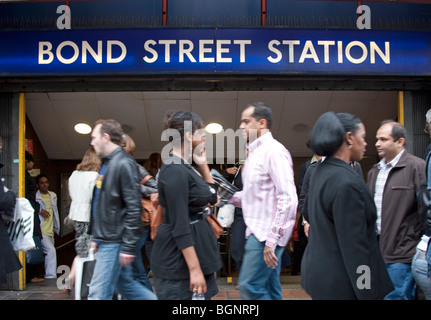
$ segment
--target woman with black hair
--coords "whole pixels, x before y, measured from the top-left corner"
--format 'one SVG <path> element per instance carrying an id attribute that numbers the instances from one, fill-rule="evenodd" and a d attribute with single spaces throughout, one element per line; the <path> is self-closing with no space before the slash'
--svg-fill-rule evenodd
<path id="1" fill-rule="evenodd" d="M 310 186 L 306 202 L 308 217 L 310 225 L 308 244 L 303 257 L 301 269 L 302 286 L 314 299 L 383 299 L 393 288 L 380 252 L 375 231 L 376 211 L 373 199 L 362 178 L 351 168 L 350 161 L 360 161 L 363 157 L 367 143 L 365 142 L 366 130 L 360 119 L 352 114 L 327 112 L 318 119 L 310 134 L 310 146 L 313 152 L 327 158 L 315 168 L 310 181 Z"/>
<path id="2" fill-rule="evenodd" d="M 203 146 L 205 136 L 203 130 L 203 123 L 200 117 L 192 112 L 173 111 L 167 113 L 164 118 L 164 123 L 168 133 L 174 139 L 169 143 L 172 149 L 167 157 L 163 159 L 164 163 L 160 169 L 158 180 L 159 202 L 163 209 L 163 221 L 157 230 L 151 257 L 151 266 L 154 276 L 154 285 L 158 298 L 162 300 L 190 300 L 193 294 L 203 295 L 205 299 L 209 299 L 218 293 L 218 290 L 214 274 L 222 265 L 215 234 L 206 218 L 210 205 L 217 203 L 218 199 L 216 186 L 206 161 L 206 155 Z M 196 169 L 191 163 L 196 163 Z"/>

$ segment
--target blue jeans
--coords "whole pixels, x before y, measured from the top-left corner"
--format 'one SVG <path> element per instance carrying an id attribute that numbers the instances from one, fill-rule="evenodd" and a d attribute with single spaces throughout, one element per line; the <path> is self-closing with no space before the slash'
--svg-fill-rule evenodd
<path id="1" fill-rule="evenodd" d="M 137 281 L 133 279 L 132 266 L 121 266 L 119 260 L 119 256 L 121 248 L 121 243 L 100 242 L 98 246 L 97 258 L 90 286 L 88 300 L 112 300 L 115 290 L 128 300 L 156 300 L 157 298 L 153 292 Z"/>
<path id="2" fill-rule="evenodd" d="M 239 287 L 242 298 L 246 300 L 282 300 L 282 291 L 279 277 L 281 268 L 281 258 L 285 247 L 277 246 L 275 252 L 278 259 L 278 266 L 274 269 L 267 267 L 264 261 L 263 253 L 265 245 L 265 242 L 259 242 L 254 235 L 250 235 L 245 244 L 245 251 L 239 278 Z"/>
<path id="3" fill-rule="evenodd" d="M 133 278 L 135 279 L 152 291 L 153 291 L 151 283 L 149 279 L 143 263 L 142 254 L 141 250 L 145 243 L 148 238 L 149 238 L 150 229 L 151 228 L 146 226 L 145 229 L 144 235 L 142 236 L 138 242 L 136 250 L 137 250 L 135 259 L 134 260 L 132 264 Z"/>
<path id="4" fill-rule="evenodd" d="M 425 253 L 417 249 L 412 261 L 412 273 L 417 285 L 421 288 L 425 296 L 426 300 L 431 300 L 431 278 L 429 278 L 427 274 L 428 272 L 428 264 L 425 258 Z"/>
<path id="5" fill-rule="evenodd" d="M 387 270 L 395 289 L 387 295 L 385 296 L 384 300 L 411 300 L 414 298 L 415 282 L 413 278 L 412 272 L 411 265 L 407 263 L 395 263 L 391 264 L 386 264 Z"/>

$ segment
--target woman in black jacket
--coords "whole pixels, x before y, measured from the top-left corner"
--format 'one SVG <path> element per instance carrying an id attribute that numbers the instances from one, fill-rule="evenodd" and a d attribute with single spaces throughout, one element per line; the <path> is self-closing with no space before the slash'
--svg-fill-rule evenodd
<path id="1" fill-rule="evenodd" d="M 206 217 L 210 205 L 217 203 L 217 188 L 207 165 L 205 153 L 203 148 L 204 136 L 202 131 L 203 123 L 199 116 L 190 112 L 174 111 L 166 114 L 164 118 L 165 128 L 170 130 L 169 134 L 173 139 L 168 148 L 172 148 L 171 153 L 163 159 L 164 163 L 160 170 L 158 180 L 159 202 L 163 209 L 163 221 L 157 230 L 151 257 L 151 266 L 154 276 L 154 284 L 159 299 L 163 300 L 190 299 L 194 293 L 203 294 L 206 300 L 218 293 L 214 273 L 221 268 L 222 264 L 215 235 Z M 190 164 L 197 163 L 197 169 Z"/>
<path id="2" fill-rule="evenodd" d="M 373 199 L 362 178 L 351 168 L 350 161 L 361 161 L 366 148 L 365 135 L 365 127 L 359 119 L 351 114 L 327 112 L 319 118 L 311 132 L 310 147 L 316 153 L 327 158 L 315 168 L 311 178 L 306 204 L 310 226 L 308 244 L 303 257 L 301 269 L 302 285 L 313 299 L 381 299 L 392 290 L 392 283 L 387 273 L 378 245 L 375 229 L 376 211 Z"/>

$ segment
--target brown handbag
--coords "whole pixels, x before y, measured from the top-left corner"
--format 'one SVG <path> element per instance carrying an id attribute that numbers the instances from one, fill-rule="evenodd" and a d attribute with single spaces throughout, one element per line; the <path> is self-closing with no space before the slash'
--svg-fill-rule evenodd
<path id="1" fill-rule="evenodd" d="M 153 208 L 150 224 L 151 228 L 151 232 L 150 234 L 152 241 L 155 238 L 158 226 L 162 223 L 163 219 L 163 211 L 162 207 L 159 203 L 158 198 L 158 193 L 155 193 L 151 194 L 150 198 Z"/>
<path id="2" fill-rule="evenodd" d="M 141 198 L 142 209 L 141 216 L 141 220 L 144 226 L 149 226 L 151 221 L 151 219 L 153 212 L 153 206 L 150 199 L 143 198 L 142 200 Z"/>
<path id="3" fill-rule="evenodd" d="M 150 199 L 144 198 L 141 199 L 142 209 L 141 216 L 141 220 L 144 226 L 149 226 L 150 224 L 151 218 L 153 211 L 153 206 Z M 152 176 L 151 175 L 147 175 L 141 180 L 140 184 L 144 185 Z"/>
<path id="4" fill-rule="evenodd" d="M 160 225 L 163 219 L 162 208 L 159 204 L 158 197 L 158 193 L 153 193 L 150 195 L 150 199 L 144 198 L 141 199 L 142 206 L 141 219 L 144 226 L 150 226 L 151 230 L 150 236 L 152 240 L 154 240 L 158 226 Z M 153 177 L 151 175 L 147 175 L 142 179 L 141 184 L 145 184 L 147 180 Z"/>

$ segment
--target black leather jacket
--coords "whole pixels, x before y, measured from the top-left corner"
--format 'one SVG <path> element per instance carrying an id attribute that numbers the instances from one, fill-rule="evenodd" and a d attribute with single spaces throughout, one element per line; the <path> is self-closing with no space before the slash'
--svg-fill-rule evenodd
<path id="1" fill-rule="evenodd" d="M 136 255 L 136 245 L 142 233 L 141 210 L 141 195 L 137 163 L 133 158 L 119 147 L 106 157 L 102 158 L 102 162 L 107 165 L 99 195 L 98 193 L 97 205 L 91 219 L 89 232 L 93 237 L 93 241 L 114 242 L 121 242 L 122 246 L 121 253 Z"/>

